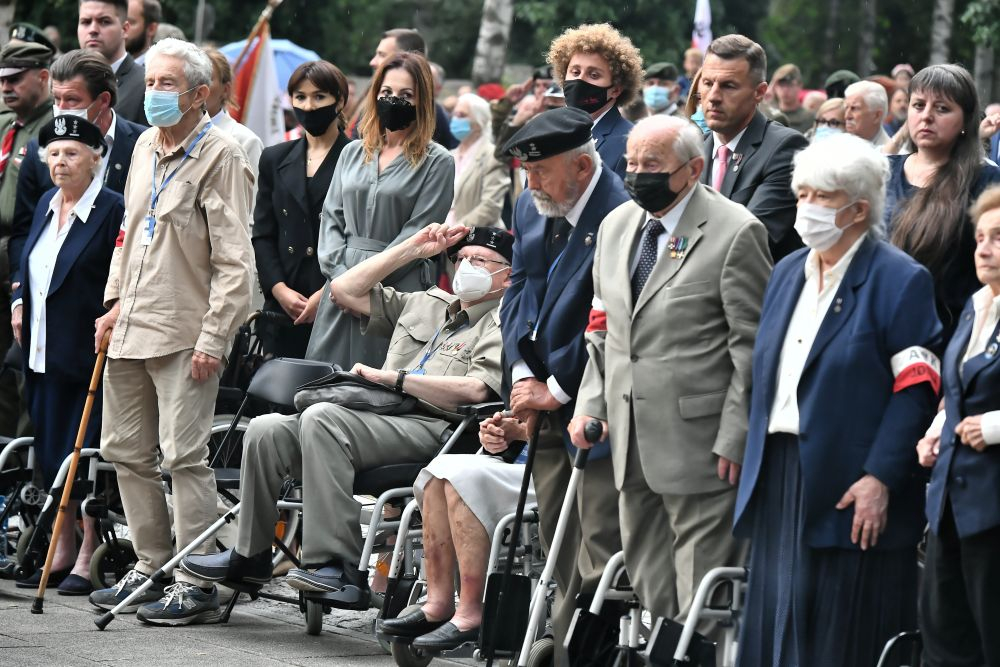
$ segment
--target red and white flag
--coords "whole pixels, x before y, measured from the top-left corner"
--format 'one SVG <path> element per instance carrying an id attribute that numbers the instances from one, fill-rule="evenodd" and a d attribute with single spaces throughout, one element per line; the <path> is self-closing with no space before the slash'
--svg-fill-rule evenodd
<path id="1" fill-rule="evenodd" d="M 231 111 L 232 117 L 246 126 L 260 137 L 265 147 L 284 142 L 284 122 L 281 104 L 281 92 L 278 87 L 274 55 L 271 43 L 269 25 L 265 21 L 241 60 L 236 63 L 233 89 L 234 107 Z"/>
<path id="2" fill-rule="evenodd" d="M 692 36 L 692 47 L 699 49 L 703 54 L 707 52 L 708 47 L 712 41 L 711 16 L 711 9 L 709 0 L 697 0 L 694 18 Z"/>

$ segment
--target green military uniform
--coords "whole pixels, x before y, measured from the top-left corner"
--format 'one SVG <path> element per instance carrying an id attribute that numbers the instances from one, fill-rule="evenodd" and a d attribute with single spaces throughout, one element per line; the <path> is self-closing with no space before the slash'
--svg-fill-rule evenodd
<path id="1" fill-rule="evenodd" d="M 358 564 L 362 543 L 359 525 L 360 506 L 352 495 L 355 472 L 392 463 L 430 462 L 449 435 L 452 423 L 445 412 L 422 401 L 419 413 L 395 416 L 356 411 L 327 403 L 315 404 L 296 416 L 268 415 L 253 419 L 245 434 L 241 485 L 243 500 L 236 552 L 250 556 L 268 549 L 272 541 L 278 496 L 285 477 L 302 479 L 304 509 L 303 566 L 321 566 L 331 563 Z M 362 324 L 366 335 L 392 336 L 384 370 L 406 369 L 430 376 L 472 377 L 482 381 L 499 396 L 501 381 L 501 337 L 497 298 L 462 310 L 456 297 L 437 288 L 407 294 L 380 285 L 371 291 L 371 317 Z"/>
<path id="2" fill-rule="evenodd" d="M 16 198 L 17 184 L 21 163 L 26 155 L 27 145 L 32 139 L 36 139 L 41 129 L 53 116 L 53 101 L 51 97 L 41 103 L 26 119 L 23 126 L 15 133 L 10 160 L 0 180 L 0 236 L 3 246 L 3 255 L 0 261 L 0 269 L 5 280 L 9 279 L 10 272 L 7 263 L 6 245 L 10 236 Z M 0 138 L 4 137 L 17 118 L 13 111 L 7 110 L 0 114 Z"/>

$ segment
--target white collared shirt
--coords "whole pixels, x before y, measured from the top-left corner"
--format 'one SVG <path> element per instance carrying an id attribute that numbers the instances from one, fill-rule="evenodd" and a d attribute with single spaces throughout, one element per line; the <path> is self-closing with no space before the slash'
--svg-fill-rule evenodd
<path id="1" fill-rule="evenodd" d="M 565 216 L 574 230 L 586 206 L 594 191 L 602 173 L 603 167 L 599 162 L 587 187 L 574 206 Z M 569 403 L 574 398 L 563 390 L 554 376 L 550 376 L 545 380 L 551 394 L 564 405 Z M 511 366 L 512 385 L 523 379 L 535 376 L 523 359 L 519 359 Z"/>
<path id="2" fill-rule="evenodd" d="M 59 253 L 72 227 L 78 219 L 84 225 L 92 210 L 95 201 L 102 188 L 102 181 L 98 178 L 94 178 L 83 195 L 70 212 L 65 225 L 60 230 L 59 226 L 62 204 L 62 190 L 58 191 L 53 197 L 49 206 L 49 221 L 39 237 L 28 258 L 28 268 L 32 293 L 31 313 L 23 313 L 22 317 L 31 319 L 31 335 L 28 364 L 29 368 L 37 373 L 44 373 L 46 369 L 45 357 L 46 347 L 46 303 L 52 277 Z M 22 300 L 17 300 L 15 306 L 20 304 Z"/>
<path id="3" fill-rule="evenodd" d="M 107 151 L 102 158 L 100 170 L 95 179 L 102 184 L 106 182 L 107 174 L 115 139 L 117 119 L 117 113 L 111 108 L 111 122 L 108 131 L 104 136 L 105 141 L 107 145 Z"/>
<path id="4" fill-rule="evenodd" d="M 116 75 L 121 65 L 128 55 L 127 50 L 121 58 L 111 63 L 111 67 L 113 71 Z"/>
<path id="5" fill-rule="evenodd" d="M 723 145 L 720 135 L 713 131 L 713 141 L 712 162 L 711 166 L 713 179 L 717 170 L 716 159 L 719 147 Z M 731 140 L 725 144 L 730 152 L 730 160 L 736 153 L 736 149 L 749 126 L 749 124 Z"/>
<path id="6" fill-rule="evenodd" d="M 969 343 L 960 363 L 963 364 L 973 357 L 984 353 L 994 338 L 994 332 L 1000 319 L 1000 296 L 995 296 L 989 286 L 985 286 L 973 295 L 972 300 L 975 313 L 972 332 Z M 1000 445 L 1000 411 L 990 411 L 982 414 L 981 426 L 983 437 L 987 445 Z M 941 410 L 936 416 L 925 434 L 930 437 L 939 437 L 945 421 L 945 411 Z"/>
<path id="7" fill-rule="evenodd" d="M 682 199 L 659 220 L 664 229 L 657 239 L 657 263 L 667 248 L 670 238 L 683 215 L 697 185 L 696 183 Z M 641 258 L 641 247 L 647 231 L 651 223 L 658 218 L 648 214 L 642 231 L 637 240 L 638 246 L 634 248 L 629 275 L 634 275 Z"/>
<path id="8" fill-rule="evenodd" d="M 777 369 L 777 387 L 768 422 L 768 433 L 800 434 L 800 424 L 797 400 L 797 390 L 805 364 L 821 325 L 831 305 L 850 264 L 867 235 L 861 235 L 838 262 L 822 274 L 822 289 L 820 285 L 820 275 L 819 254 L 814 250 L 809 252 L 804 266 L 805 282 L 786 332 Z"/>

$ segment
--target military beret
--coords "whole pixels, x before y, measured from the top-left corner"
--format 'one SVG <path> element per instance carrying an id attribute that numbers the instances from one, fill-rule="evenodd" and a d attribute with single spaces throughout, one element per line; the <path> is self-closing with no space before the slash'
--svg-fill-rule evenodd
<path id="1" fill-rule="evenodd" d="M 99 128 L 85 119 L 77 116 L 67 115 L 61 115 L 53 118 L 43 126 L 39 134 L 39 146 L 44 147 L 55 141 L 64 140 L 75 140 L 101 152 L 102 156 L 107 152 L 107 145 Z"/>
<path id="2" fill-rule="evenodd" d="M 545 65 L 535 68 L 532 75 L 532 80 L 542 79 L 543 80 L 549 80 L 554 78 L 553 75 L 551 66 Z"/>
<path id="3" fill-rule="evenodd" d="M 660 62 L 650 65 L 647 69 L 644 76 L 645 80 L 653 78 L 677 82 L 679 75 L 677 67 L 670 63 L 664 62 Z"/>
<path id="4" fill-rule="evenodd" d="M 529 162 L 541 160 L 560 154 L 581 146 L 591 140 L 592 119 L 589 113 L 574 107 L 562 107 L 541 113 L 528 122 L 513 135 L 503 147 L 503 152 L 523 162 Z"/>
<path id="5" fill-rule="evenodd" d="M 482 246 L 495 251 L 502 255 L 508 262 L 512 262 L 514 236 L 506 230 L 483 227 L 475 227 L 470 230 L 466 237 L 447 250 L 449 259 L 454 262 L 460 249 L 467 246 Z"/>
<path id="6" fill-rule="evenodd" d="M 773 76 L 773 81 L 776 83 L 787 83 L 802 82 L 801 70 L 794 64 L 789 63 L 781 66 L 776 69 Z"/>
<path id="7" fill-rule="evenodd" d="M 48 67 L 52 60 L 53 52 L 43 45 L 31 42 L 12 41 L 0 50 L 0 78 L 15 75 L 27 69 L 39 69 Z"/>
<path id="8" fill-rule="evenodd" d="M 19 22 L 11 25 L 9 39 L 25 42 L 30 42 L 39 44 L 49 49 L 54 55 L 58 50 L 51 40 L 45 35 L 43 30 L 33 24 L 24 22 Z"/>
<path id="9" fill-rule="evenodd" d="M 860 76 L 849 70 L 838 70 L 831 74 L 826 80 L 824 87 L 829 87 L 833 85 L 840 84 L 846 86 L 860 81 Z"/>

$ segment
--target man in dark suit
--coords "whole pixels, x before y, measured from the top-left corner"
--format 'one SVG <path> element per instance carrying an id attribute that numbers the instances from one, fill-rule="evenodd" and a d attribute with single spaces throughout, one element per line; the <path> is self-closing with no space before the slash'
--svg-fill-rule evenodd
<path id="1" fill-rule="evenodd" d="M 127 0 L 80 0 L 79 8 L 78 36 L 80 47 L 99 51 L 111 66 L 115 74 L 118 93 L 115 108 L 118 114 L 131 121 L 146 124 L 143 104 L 145 91 L 144 70 L 126 51 L 126 32 L 129 26 Z"/>
<path id="2" fill-rule="evenodd" d="M 571 471 L 567 425 L 572 415 L 577 391 L 587 359 L 584 332 L 594 292 L 591 273 L 597 230 L 607 214 L 629 199 L 619 178 L 598 158 L 591 132 L 591 116 L 580 109 L 567 107 L 543 112 L 513 135 L 504 149 L 522 162 L 527 175 L 527 187 L 516 203 L 513 219 L 515 237 L 512 280 L 500 309 L 506 368 L 512 383 L 509 403 L 517 416 L 531 422 L 543 411 L 550 414 L 541 434 L 533 472 L 544 543 L 550 544 Z M 606 443 L 590 458 L 577 499 L 577 514 L 572 518 L 557 559 L 556 578 L 560 593 L 554 615 L 556 646 L 560 653 L 579 592 L 594 588 L 608 558 L 620 549 L 617 504 L 608 447 Z"/>
<path id="3" fill-rule="evenodd" d="M 593 24 L 569 29 L 552 42 L 548 55 L 556 81 L 562 86 L 567 106 L 579 108 L 590 114 L 594 122 L 592 133 L 599 153 L 605 165 L 622 179 L 625 175 L 626 167 L 624 155 L 627 137 L 633 124 L 621 116 L 618 107 L 629 104 L 642 88 L 642 56 L 630 40 L 608 24 Z"/>
<path id="4" fill-rule="evenodd" d="M 713 131 L 706 136 L 703 154 L 706 165 L 700 181 L 711 186 L 731 200 L 747 207 L 768 229 L 770 252 L 775 262 L 803 244 L 794 229 L 796 202 L 791 189 L 792 159 L 795 153 L 809 144 L 803 135 L 766 118 L 757 108 L 767 90 L 766 73 L 766 56 L 761 46 L 742 35 L 732 34 L 715 39 L 710 45 L 703 65 L 700 86 L 702 107 L 707 125 Z"/>
<path id="5" fill-rule="evenodd" d="M 124 119 L 113 110 L 117 97 L 117 88 L 111 68 L 100 55 L 93 51 L 81 49 L 62 54 L 51 66 L 52 91 L 55 107 L 61 113 L 83 116 L 99 128 L 109 149 L 102 160 L 102 173 L 97 176 L 103 179 L 105 187 L 119 193 L 123 193 L 135 142 L 146 128 Z M 28 144 L 17 184 L 17 195 L 13 221 L 13 230 L 8 252 L 13 271 L 12 282 L 20 283 L 20 260 L 36 207 L 45 192 L 53 187 L 47 166 L 39 160 L 37 139 Z"/>

